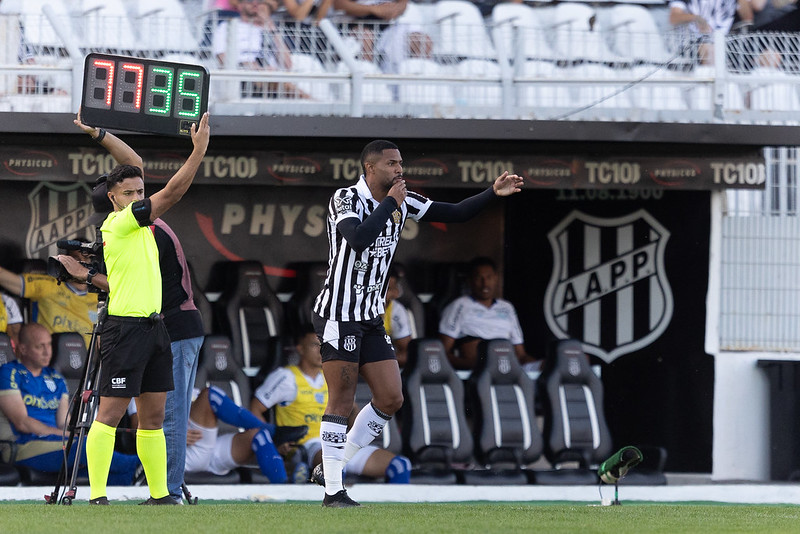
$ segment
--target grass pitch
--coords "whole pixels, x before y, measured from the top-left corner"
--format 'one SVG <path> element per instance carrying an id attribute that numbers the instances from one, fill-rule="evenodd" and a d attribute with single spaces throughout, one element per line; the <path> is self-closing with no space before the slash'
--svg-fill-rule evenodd
<path id="1" fill-rule="evenodd" d="M 628 502 L 621 506 L 601 507 L 578 503 L 472 503 L 368 504 L 356 509 L 323 509 L 318 501 L 297 503 L 202 502 L 196 506 L 166 507 L 139 507 L 133 501 L 117 502 L 108 507 L 89 507 L 84 500 L 71 506 L 49 505 L 41 503 L 0 503 L 0 533 L 50 534 L 61 531 L 76 532 L 108 532 L 114 534 L 136 534 L 178 532 L 191 534 L 240 532 L 280 534 L 335 533 L 504 533 L 522 532 L 561 533 L 712 533 L 795 533 L 800 531 L 800 506 L 779 505 L 661 504 Z"/>

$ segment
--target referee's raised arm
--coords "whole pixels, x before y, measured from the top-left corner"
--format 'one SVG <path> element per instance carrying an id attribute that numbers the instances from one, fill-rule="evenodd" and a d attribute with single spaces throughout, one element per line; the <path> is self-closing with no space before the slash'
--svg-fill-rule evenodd
<path id="1" fill-rule="evenodd" d="M 151 220 L 157 219 L 178 202 L 189 188 L 204 157 L 208 146 L 210 136 L 209 115 L 206 111 L 198 123 L 193 124 L 191 128 L 191 136 L 194 147 L 193 151 L 184 164 L 167 183 L 163 189 L 155 193 L 150 197 L 151 207 Z"/>

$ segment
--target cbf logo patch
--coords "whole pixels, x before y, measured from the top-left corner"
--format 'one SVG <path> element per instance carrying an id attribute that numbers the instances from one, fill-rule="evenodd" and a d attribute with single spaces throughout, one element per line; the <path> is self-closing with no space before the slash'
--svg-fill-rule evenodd
<path id="1" fill-rule="evenodd" d="M 343 343 L 343 349 L 349 352 L 352 352 L 356 350 L 356 337 L 352 335 L 349 335 L 344 338 Z"/>
<path id="2" fill-rule="evenodd" d="M 575 338 L 581 340 L 585 350 L 607 362 L 647 346 L 660 337 L 670 323 L 673 312 L 673 297 L 664 266 L 664 254 L 670 232 L 644 209 L 619 218 L 603 218 L 591 216 L 576 210 L 572 212 L 547 234 L 553 253 L 553 270 L 546 292 L 544 306 L 545 318 L 550 329 L 558 338 Z"/>
<path id="3" fill-rule="evenodd" d="M 28 197 L 31 213 L 31 217 L 26 240 L 26 250 L 29 257 L 37 257 L 56 252 L 55 245 L 58 239 L 70 236 L 81 230 L 88 230 L 88 217 L 92 213 L 91 192 L 87 184 L 83 182 L 65 185 L 46 182 L 40 182 L 31 192 Z M 40 253 L 44 248 L 45 254 Z"/>

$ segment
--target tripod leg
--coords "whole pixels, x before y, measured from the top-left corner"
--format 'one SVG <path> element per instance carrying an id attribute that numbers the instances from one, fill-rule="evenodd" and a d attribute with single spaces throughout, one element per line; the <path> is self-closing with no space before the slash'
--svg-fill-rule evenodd
<path id="1" fill-rule="evenodd" d="M 196 497 L 193 498 L 186 484 L 185 483 L 181 485 L 181 487 L 188 504 L 191 505 L 196 505 L 198 501 L 198 498 Z"/>

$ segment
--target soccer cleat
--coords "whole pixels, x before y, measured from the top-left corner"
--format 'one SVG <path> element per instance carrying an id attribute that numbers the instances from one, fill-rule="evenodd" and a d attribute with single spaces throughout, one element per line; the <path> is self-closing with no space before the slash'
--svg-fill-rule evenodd
<path id="1" fill-rule="evenodd" d="M 324 472 L 322 463 L 320 463 L 312 470 L 311 481 L 321 486 L 325 486 Z"/>
<path id="2" fill-rule="evenodd" d="M 324 507 L 357 507 L 361 506 L 360 504 L 349 497 L 345 489 L 343 489 L 332 495 L 325 494 L 322 505 Z"/>
<path id="3" fill-rule="evenodd" d="M 138 504 L 142 505 L 176 505 L 178 504 L 172 496 L 168 495 L 157 499 L 150 497 L 145 501 Z"/>
<path id="4" fill-rule="evenodd" d="M 276 427 L 273 437 L 273 444 L 277 447 L 284 443 L 293 443 L 303 438 L 308 432 L 308 425 L 302 425 L 300 426 L 280 426 Z"/>
<path id="5" fill-rule="evenodd" d="M 109 502 L 106 496 L 102 496 L 97 498 L 89 500 L 89 505 L 109 505 Z"/>

